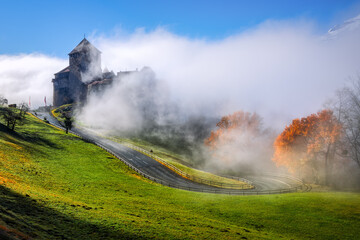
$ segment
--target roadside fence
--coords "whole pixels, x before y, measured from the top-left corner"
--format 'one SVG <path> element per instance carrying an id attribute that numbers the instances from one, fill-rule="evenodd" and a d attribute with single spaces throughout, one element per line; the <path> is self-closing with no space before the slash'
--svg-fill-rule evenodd
<path id="1" fill-rule="evenodd" d="M 246 183 L 244 187 L 239 189 L 233 188 L 227 188 L 235 185 L 238 187 L 240 186 L 236 184 L 229 184 L 213 181 L 192 176 L 184 172 L 148 151 L 139 147 L 128 144 L 123 144 L 123 145 L 132 149 L 140 152 L 154 159 L 167 167 L 183 177 L 190 180 L 195 182 L 200 183 L 214 187 L 215 188 L 211 188 L 205 187 L 204 188 L 198 187 L 186 186 L 172 183 L 156 178 L 145 173 L 128 162 L 113 151 L 107 147 L 102 144 L 71 130 L 68 132 L 77 136 L 90 143 L 94 144 L 103 149 L 122 162 L 140 175 L 150 180 L 168 187 L 185 190 L 197 192 L 210 193 L 222 194 L 235 195 L 255 195 L 276 194 L 289 193 L 296 192 L 300 190 L 304 191 L 307 187 L 305 185 L 301 185 L 289 188 L 270 190 L 261 191 L 256 189 L 252 182 L 246 179 L 238 177 L 224 176 L 225 177 L 235 179 Z M 62 129 L 65 130 L 61 123 L 57 124 L 51 123 L 50 124 Z M 38 116 L 33 114 L 33 116 L 37 117 L 38 119 L 43 120 Z"/>

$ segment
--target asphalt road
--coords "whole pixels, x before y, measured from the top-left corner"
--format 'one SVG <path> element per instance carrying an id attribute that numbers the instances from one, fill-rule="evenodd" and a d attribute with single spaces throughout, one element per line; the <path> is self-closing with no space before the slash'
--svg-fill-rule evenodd
<path id="1" fill-rule="evenodd" d="M 110 151 L 117 157 L 126 162 L 148 176 L 156 179 L 155 181 L 159 182 L 165 185 L 188 190 L 204 192 L 224 193 L 229 194 L 261 194 L 274 193 L 289 192 L 289 189 L 299 186 L 299 182 L 284 176 L 247 176 L 246 179 L 250 180 L 256 188 L 252 189 L 244 190 L 229 189 L 221 188 L 198 183 L 184 178 L 165 166 L 153 159 L 139 152 L 120 144 L 110 140 L 74 127 L 71 131 L 82 137 L 101 146 Z M 47 119 L 51 124 L 62 128 L 58 121 L 47 112 L 37 112 L 36 115 L 41 119 L 47 118 Z"/>

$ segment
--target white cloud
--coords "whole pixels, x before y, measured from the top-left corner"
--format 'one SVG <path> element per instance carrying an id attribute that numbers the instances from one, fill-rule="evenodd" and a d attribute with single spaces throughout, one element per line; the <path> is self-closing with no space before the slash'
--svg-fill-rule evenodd
<path id="1" fill-rule="evenodd" d="M 137 31 L 131 35 L 119 35 L 115 37 L 97 36 L 93 37 L 92 41 L 103 53 L 103 65 L 114 70 L 129 70 L 149 66 L 153 69 L 159 78 L 167 82 L 175 99 L 179 99 L 184 106 L 189 106 L 188 110 L 194 112 L 209 109 L 211 105 L 223 104 L 220 114 L 226 114 L 239 109 L 250 111 L 256 111 L 267 119 L 281 127 L 295 117 L 299 117 L 318 111 L 326 99 L 332 95 L 336 89 L 342 86 L 344 81 L 348 76 L 356 74 L 360 67 L 360 47 L 358 43 L 360 39 L 359 31 L 354 31 L 341 37 L 326 40 L 323 35 L 316 34 L 311 24 L 302 22 L 279 22 L 269 21 L 250 31 L 221 40 L 215 41 L 210 41 L 203 39 L 192 39 L 177 35 L 160 28 L 151 32 Z"/>
<path id="2" fill-rule="evenodd" d="M 32 107 L 36 107 L 44 105 L 44 98 L 46 95 L 48 104 L 52 104 L 52 92 L 53 90 L 51 81 L 54 73 L 59 71 L 66 66 L 67 62 L 64 60 L 39 54 L 26 54 L 13 56 L 7 55 L 0 55 L 0 94 L 9 100 L 9 103 L 18 103 L 22 102 L 29 103 L 29 97 L 31 97 L 31 103 Z"/>
<path id="3" fill-rule="evenodd" d="M 102 51 L 103 66 L 115 71 L 140 69 L 144 66 L 150 66 L 159 78 L 169 86 L 173 98 L 180 103 L 182 108 L 191 113 L 206 112 L 213 114 L 228 114 L 236 110 L 256 111 L 265 118 L 265 121 L 282 127 L 294 117 L 301 117 L 319 110 L 326 99 L 332 95 L 336 89 L 342 86 L 346 78 L 357 73 L 360 69 L 360 36 L 358 28 L 335 38 L 324 40 L 324 36 L 313 32 L 312 24 L 301 22 L 282 22 L 268 21 L 254 29 L 220 40 L 193 39 L 177 35 L 160 28 L 150 33 L 140 29 L 132 34 L 120 33 L 113 37 L 94 35 L 91 40 L 94 45 Z M 67 66 L 67 60 L 38 54 L 16 56 L 0 55 L 0 93 L 13 102 L 27 101 L 31 95 L 33 106 L 42 105 L 44 96 L 51 102 L 52 96 L 52 75 Z"/>

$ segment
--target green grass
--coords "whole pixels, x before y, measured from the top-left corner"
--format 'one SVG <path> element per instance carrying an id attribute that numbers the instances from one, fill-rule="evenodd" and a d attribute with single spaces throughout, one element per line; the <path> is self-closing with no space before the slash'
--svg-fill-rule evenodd
<path id="1" fill-rule="evenodd" d="M 239 181 L 234 179 L 225 178 L 208 172 L 203 171 L 190 167 L 190 161 L 184 157 L 160 146 L 151 143 L 137 138 L 131 138 L 133 139 L 117 137 L 113 137 L 109 139 L 116 141 L 120 143 L 125 143 L 142 148 L 148 151 L 152 150 L 156 156 L 160 158 L 166 162 L 174 166 L 181 171 L 189 176 L 194 181 L 218 187 L 237 189 L 249 189 L 254 187 L 244 182 Z M 52 110 L 51 113 L 60 121 L 64 121 L 64 118 L 62 117 L 62 113 L 67 112 L 73 107 L 73 104 L 67 104 Z M 179 174 L 183 176 L 183 174 Z"/>
<path id="2" fill-rule="evenodd" d="M 52 110 L 51 111 L 52 115 L 58 119 L 60 121 L 64 122 L 65 119 L 64 114 L 66 114 L 70 116 L 72 116 L 72 112 L 73 110 L 74 104 L 66 104 Z"/>
<path id="3" fill-rule="evenodd" d="M 248 189 L 252 188 L 252 186 L 243 182 L 233 179 L 223 177 L 207 172 L 197 169 L 190 167 L 189 160 L 182 156 L 162 147 L 140 139 L 136 138 L 128 139 L 130 138 L 112 137 L 110 139 L 117 142 L 122 143 L 130 144 L 130 146 L 136 146 L 148 151 L 148 152 L 153 151 L 153 154 L 160 158 L 164 161 L 174 166 L 180 170 L 184 173 L 190 175 L 192 180 L 193 179 L 198 182 L 203 182 L 196 179 L 201 179 L 207 181 L 207 184 L 219 187 L 220 186 L 226 188 L 226 184 L 228 184 L 228 188 L 239 189 Z"/>
<path id="4" fill-rule="evenodd" d="M 300 193 L 277 195 L 253 196 L 236 196 L 205 194 L 174 189 L 162 186 L 140 177 L 121 162 L 99 148 L 74 136 L 66 134 L 28 115 L 26 124 L 17 128 L 17 134 L 0 129 L 0 225 L 17 230 L 38 239 L 119 239 L 123 238 L 164 239 L 322 239 L 357 239 L 360 220 L 360 194 L 356 193 L 328 192 L 322 193 Z"/>

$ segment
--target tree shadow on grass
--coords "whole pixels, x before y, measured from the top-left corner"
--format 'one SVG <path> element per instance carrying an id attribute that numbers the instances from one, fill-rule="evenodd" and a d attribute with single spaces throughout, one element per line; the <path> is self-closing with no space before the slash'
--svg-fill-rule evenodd
<path id="1" fill-rule="evenodd" d="M 0 123 L 0 132 L 4 132 L 13 137 L 14 138 L 10 138 L 5 135 L 5 136 L 2 137 L 7 141 L 11 142 L 15 144 L 24 146 L 24 147 L 29 148 L 29 146 L 25 146 L 24 145 L 24 144 L 20 142 L 15 140 L 16 139 L 22 141 L 28 142 L 34 144 L 42 145 L 44 146 L 48 146 L 52 148 L 61 149 L 58 144 L 57 144 L 47 139 L 43 138 L 40 134 L 36 133 L 20 133 L 12 130 L 8 128 L 4 125 Z"/>
<path id="2" fill-rule="evenodd" d="M 11 232 L 20 233 L 16 236 L 23 235 L 36 239 L 141 239 L 141 236 L 137 236 L 132 234 L 122 232 L 122 230 L 108 227 L 91 223 L 71 217 L 55 210 L 44 206 L 40 203 L 28 196 L 23 196 L 5 187 L 0 185 L 0 225 L 6 225 L 2 228 L 13 229 Z"/>

